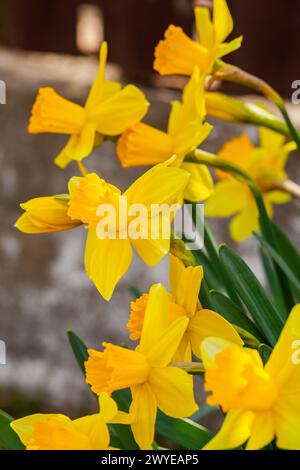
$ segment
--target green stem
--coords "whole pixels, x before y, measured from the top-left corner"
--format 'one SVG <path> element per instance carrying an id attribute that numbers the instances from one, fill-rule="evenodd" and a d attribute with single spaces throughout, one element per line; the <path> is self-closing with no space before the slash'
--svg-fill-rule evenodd
<path id="1" fill-rule="evenodd" d="M 300 136 L 298 132 L 295 128 L 290 118 L 287 110 L 283 100 L 282 99 L 282 103 L 277 105 L 289 129 L 291 135 L 297 146 L 297 149 L 300 155 Z"/>
<path id="2" fill-rule="evenodd" d="M 173 362 L 175 363 L 171 363 L 170 366 L 177 367 L 183 370 L 192 375 L 202 375 L 205 371 L 203 364 L 199 362 Z"/>

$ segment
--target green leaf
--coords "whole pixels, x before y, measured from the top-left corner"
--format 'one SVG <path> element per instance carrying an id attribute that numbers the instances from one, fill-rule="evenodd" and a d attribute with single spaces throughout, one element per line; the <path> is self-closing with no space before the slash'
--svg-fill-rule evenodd
<path id="1" fill-rule="evenodd" d="M 220 258 L 226 271 L 233 281 L 236 288 L 237 293 L 247 308 L 252 318 L 259 329 L 272 345 L 276 343 L 283 326 L 283 321 L 278 312 L 266 295 L 261 285 L 254 274 L 247 265 L 235 252 L 225 245 L 220 246 Z"/>
<path id="2" fill-rule="evenodd" d="M 197 251 L 193 251 L 193 253 L 195 260 L 197 264 L 198 265 L 202 266 L 204 271 L 204 276 L 209 286 L 211 286 L 216 289 L 221 290 L 223 289 L 223 286 L 215 270 L 213 265 L 204 252 L 200 250 L 195 250 Z"/>
<path id="3" fill-rule="evenodd" d="M 215 290 L 210 290 L 209 296 L 214 306 L 214 309 L 227 320 L 231 323 L 240 327 L 247 331 L 261 341 L 265 341 L 264 337 L 259 331 L 251 319 L 243 312 L 239 308 L 233 301 L 220 292 Z"/>
<path id="4" fill-rule="evenodd" d="M 134 286 L 131 286 L 130 285 L 129 290 L 133 295 L 135 299 L 138 299 L 143 293 L 138 287 Z"/>
<path id="5" fill-rule="evenodd" d="M 262 342 L 266 340 L 260 332 L 252 320 L 242 311 L 239 308 L 232 300 L 220 292 L 213 290 L 209 291 L 209 296 L 214 306 L 214 310 L 222 316 L 231 323 L 238 326 L 252 334 L 256 338 Z"/>
<path id="6" fill-rule="evenodd" d="M 204 278 L 202 281 L 201 285 L 200 294 L 199 296 L 202 307 L 205 308 L 209 309 L 214 310 L 214 306 L 211 300 L 209 293 L 209 287 L 208 285 L 204 273 Z"/>
<path id="7" fill-rule="evenodd" d="M 85 366 L 84 364 L 86 360 L 87 362 L 88 356 L 88 352 L 87 348 L 85 344 L 72 330 L 68 330 L 67 333 L 68 337 L 73 353 L 78 364 L 80 368 L 84 375 L 85 375 Z"/>
<path id="8" fill-rule="evenodd" d="M 189 419 L 184 419 L 172 418 L 159 411 L 157 416 L 156 427 L 157 434 L 170 440 L 182 448 L 189 450 L 192 450 L 201 448 L 214 436 L 206 428 Z"/>
<path id="9" fill-rule="evenodd" d="M 293 287 L 298 299 L 300 298 L 300 273 L 297 268 L 297 261 L 292 260 L 289 256 L 285 256 L 287 252 L 279 252 L 274 249 L 265 239 L 258 234 L 255 234 L 255 236 L 259 241 L 262 247 L 272 258 L 285 274 Z"/>
<path id="10" fill-rule="evenodd" d="M 13 418 L 2 410 L 0 410 L 0 445 L 4 448 L 8 450 L 23 450 L 24 446 L 20 440 L 18 436 L 10 426 L 10 424 L 13 420 Z"/>
<path id="11" fill-rule="evenodd" d="M 259 347 L 259 352 L 264 364 L 268 361 L 270 356 L 272 352 L 272 348 L 269 346 L 265 344 L 261 344 Z"/>

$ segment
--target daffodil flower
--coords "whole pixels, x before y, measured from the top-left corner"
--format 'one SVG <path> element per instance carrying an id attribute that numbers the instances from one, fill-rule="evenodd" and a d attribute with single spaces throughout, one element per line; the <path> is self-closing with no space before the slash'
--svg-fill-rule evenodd
<path id="1" fill-rule="evenodd" d="M 128 128 L 141 120 L 147 111 L 148 103 L 143 93 L 135 85 L 127 85 L 122 89 L 119 83 L 105 80 L 105 68 L 107 57 L 107 43 L 103 41 L 100 51 L 100 61 L 98 74 L 86 100 L 85 106 L 81 106 L 62 97 L 52 88 L 48 87 L 40 89 L 33 107 L 28 129 L 30 133 L 46 133 L 65 134 L 71 136 L 66 145 L 56 158 L 55 162 L 59 167 L 64 168 L 73 160 L 80 161 L 91 153 L 94 147 L 99 145 L 103 140 L 104 136 L 113 136 L 118 135 Z"/>
<path id="2" fill-rule="evenodd" d="M 213 193 L 213 183 L 209 171 L 205 165 L 183 162 L 184 157 L 202 143 L 211 131 L 212 127 L 209 123 L 205 122 L 204 83 L 204 78 L 200 76 L 198 67 L 195 67 L 193 74 L 184 90 L 182 104 L 178 101 L 173 101 L 169 120 L 168 131 L 164 132 L 142 122 L 126 130 L 119 139 L 117 146 L 117 153 L 123 167 L 153 165 L 168 159 L 173 155 L 178 156 L 174 165 L 180 166 L 190 172 L 191 176 L 184 193 L 185 199 L 192 201 L 204 200 Z"/>
<path id="3" fill-rule="evenodd" d="M 300 332 L 300 304 L 293 308 L 276 345 L 268 361 L 264 366 L 258 352 L 252 349 L 242 348 L 227 341 L 217 338 L 206 338 L 202 344 L 202 359 L 206 368 L 205 381 L 205 389 L 212 394 L 206 399 L 210 405 L 220 405 L 227 414 L 221 429 L 216 435 L 203 449 L 210 450 L 223 450 L 236 448 L 247 442 L 246 450 L 257 450 L 263 448 L 276 438 L 276 444 L 280 449 L 300 450 L 300 407 L 299 403 L 300 387 L 300 368 L 299 355 L 295 347 L 299 344 Z"/>
<path id="4" fill-rule="evenodd" d="M 89 350 L 89 358 L 86 364 L 86 380 L 96 394 L 104 391 L 108 393 L 130 387 L 132 394 L 132 402 L 129 410 L 133 420 L 131 426 L 135 439 L 141 449 L 150 449 L 154 438 L 156 414 L 158 408 L 168 415 L 179 418 L 191 416 L 197 409 L 193 392 L 193 378 L 184 371 L 170 364 L 185 332 L 189 319 L 183 315 L 169 325 L 169 299 L 165 288 L 161 284 L 151 286 L 144 320 L 140 342 L 134 351 L 104 342 L 104 351 Z"/>
<path id="5" fill-rule="evenodd" d="M 73 420 L 66 416 L 61 414 L 34 414 L 20 419 L 14 420 L 11 424 L 12 429 L 16 432 L 27 450 L 110 450 L 110 438 L 108 424 L 129 424 L 133 421 L 129 414 L 118 410 L 115 402 L 108 394 L 103 392 L 99 396 L 99 401 L 100 411 L 96 414 L 86 416 Z"/>
<path id="6" fill-rule="evenodd" d="M 203 269 L 201 266 L 193 267 L 187 267 L 176 257 L 170 254 L 170 280 L 171 290 L 169 306 L 169 314 L 168 318 L 169 324 L 181 317 L 187 317 L 189 321 L 178 349 L 173 359 L 176 362 L 190 362 L 192 359 L 192 353 L 199 358 L 201 357 L 200 346 L 201 342 L 208 336 L 219 336 L 241 346 L 243 342 L 232 325 L 220 315 L 212 310 L 202 308 L 198 299 L 203 275 Z M 130 339 L 137 340 L 141 337 L 145 313 L 148 304 L 149 294 L 144 294 L 135 301 L 131 303 L 131 309 L 130 318 L 127 326 L 130 332 Z"/>
<path id="7" fill-rule="evenodd" d="M 239 48 L 242 40 L 241 36 L 229 42 L 224 42 L 233 29 L 233 21 L 229 10 L 225 0 L 214 0 L 213 17 L 211 21 L 209 9 L 204 7 L 196 7 L 195 12 L 196 28 L 199 42 L 194 41 L 185 34 L 181 27 L 170 25 L 165 33 L 165 39 L 160 41 L 155 51 L 154 69 L 162 75 L 176 74 L 191 75 L 195 66 L 199 67 L 201 74 L 206 75 L 212 73 L 213 67 L 217 60 Z"/>
<path id="8" fill-rule="evenodd" d="M 276 182 L 287 178 L 285 167 L 289 153 L 296 148 L 293 142 L 285 143 L 285 138 L 280 134 L 265 128 L 260 128 L 260 147 L 255 147 L 245 134 L 226 143 L 217 155 L 221 158 L 235 164 L 247 172 L 257 184 L 261 191 L 266 208 L 271 218 L 273 213 L 273 204 L 287 203 L 290 199 L 290 195 L 282 191 L 276 189 Z M 259 219 L 258 210 L 252 194 L 248 186 L 238 181 L 228 174 L 218 170 L 216 174 L 220 181 L 215 186 L 214 194 L 206 201 L 205 210 L 206 215 L 210 217 L 229 217 L 235 215 L 230 224 L 230 234 L 235 241 L 242 241 L 251 235 L 253 231 L 259 231 Z"/>
<path id="9" fill-rule="evenodd" d="M 170 166 L 173 160 L 171 159 L 152 168 L 139 178 L 122 194 L 120 190 L 107 182 L 94 173 L 88 174 L 84 177 L 73 177 L 69 183 L 69 194 L 51 197 L 38 198 L 21 205 L 25 212 L 16 223 L 16 227 L 21 231 L 27 233 L 39 233 L 66 230 L 84 223 L 88 232 L 85 253 L 85 267 L 88 275 L 104 298 L 110 300 L 116 285 L 129 268 L 132 258 L 133 247 L 147 265 L 154 266 L 169 252 L 170 244 L 170 234 L 168 229 L 165 234 L 166 225 L 169 230 L 174 212 L 152 211 L 154 206 L 172 208 L 173 203 L 178 208 L 182 202 L 182 194 L 189 178 L 188 172 L 182 169 Z M 147 231 L 132 235 L 129 230 L 130 217 L 129 210 L 137 206 L 142 206 L 145 211 L 144 220 Z M 105 219 L 105 215 L 100 213 L 102 208 L 108 208 L 113 210 L 116 219 L 116 223 L 111 231 L 103 232 L 104 228 L 99 230 L 99 223 Z M 122 204 L 126 200 L 128 211 L 122 219 L 118 217 Z"/>

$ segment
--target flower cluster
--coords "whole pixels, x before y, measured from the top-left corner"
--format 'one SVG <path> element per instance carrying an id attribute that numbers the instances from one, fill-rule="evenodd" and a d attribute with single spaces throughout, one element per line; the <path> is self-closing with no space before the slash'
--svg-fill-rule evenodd
<path id="1" fill-rule="evenodd" d="M 220 407 L 226 416 L 220 431 L 214 436 L 202 426 L 198 449 L 234 449 L 246 444 L 246 449 L 261 449 L 268 445 L 285 449 L 300 449 L 300 363 L 294 353 L 300 340 L 300 294 L 299 276 L 300 256 L 284 233 L 271 220 L 274 204 L 286 203 L 300 191 L 288 178 L 285 167 L 289 153 L 297 148 L 299 136 L 289 120 L 285 123 L 265 109 L 207 90 L 215 77 L 229 79 L 228 66 L 221 58 L 239 48 L 243 37 L 226 41 L 233 29 L 233 21 L 225 0 L 214 0 L 212 18 L 208 7 L 195 7 L 197 40 L 190 39 L 179 26 L 170 25 L 155 50 L 154 69 L 162 75 L 179 74 L 189 76 L 180 99 L 172 102 L 167 131 L 150 126 L 144 120 L 149 104 L 143 92 L 133 85 L 122 86 L 105 79 L 107 43 L 101 45 L 99 71 L 84 106 L 68 101 L 51 88 L 41 88 L 33 106 L 28 129 L 30 133 L 57 133 L 70 136 L 67 144 L 54 161 L 61 169 L 75 161 L 82 174 L 71 178 L 63 194 L 36 198 L 21 204 L 24 211 L 16 223 L 17 230 L 31 234 L 64 231 L 79 227 L 87 233 L 84 260 L 86 273 L 105 300 L 110 300 L 119 282 L 129 269 L 134 250 L 146 265 L 154 266 L 166 255 L 170 262 L 170 293 L 163 284 L 155 284 L 131 302 L 128 324 L 128 339 L 136 342 L 134 348 L 103 342 L 100 350 L 86 349 L 79 360 L 91 389 L 99 398 L 100 412 L 73 420 L 62 414 L 36 414 L 12 421 L 11 427 L 28 450 L 51 449 L 103 449 L 124 448 L 123 440 L 118 438 L 118 425 L 123 425 L 132 444 L 144 450 L 159 446 L 155 440 L 162 432 L 158 424 L 163 418 L 167 432 L 178 419 L 194 433 L 192 421 L 199 407 L 195 392 L 194 374 L 203 375 L 208 407 Z M 250 269 L 240 257 L 227 247 L 218 247 L 206 225 L 204 229 L 204 250 L 188 253 L 184 243 L 175 239 L 170 228 L 176 212 L 186 200 L 194 204 L 205 201 L 205 213 L 211 217 L 234 217 L 230 223 L 230 233 L 234 241 L 242 241 L 256 231 L 273 298 L 277 302 L 272 302 Z M 88 172 L 82 161 L 107 139 L 116 142 L 116 153 L 122 167 L 143 166 L 151 167 L 124 192 L 94 172 Z M 210 115 L 235 122 L 250 122 L 259 126 L 260 144 L 256 146 L 245 133 L 224 144 L 216 156 L 198 148 L 214 129 L 207 119 Z M 244 74 L 234 73 L 231 80 L 245 82 Z M 112 209 L 117 222 L 113 224 L 107 214 L 108 207 Z M 176 206 L 175 211 L 162 211 L 161 206 Z M 143 209 L 137 221 L 135 211 L 141 205 Z M 216 169 L 213 176 L 209 167 Z"/>

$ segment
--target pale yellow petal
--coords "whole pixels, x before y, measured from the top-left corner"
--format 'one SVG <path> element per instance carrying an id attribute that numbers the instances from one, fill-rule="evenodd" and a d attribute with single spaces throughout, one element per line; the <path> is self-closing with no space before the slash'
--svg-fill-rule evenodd
<path id="1" fill-rule="evenodd" d="M 149 293 L 143 324 L 140 343 L 138 348 L 139 352 L 146 354 L 152 349 L 153 345 L 157 343 L 167 328 L 169 315 L 169 301 L 168 294 L 165 288 L 162 284 L 156 284 L 151 286 Z"/>
<path id="2" fill-rule="evenodd" d="M 161 238 L 159 239 L 155 239 L 151 240 L 150 238 L 146 239 L 139 238 L 141 239 L 133 240 L 131 241 L 132 245 L 144 262 L 151 267 L 154 266 L 161 261 L 162 258 L 169 252 L 170 244 L 170 240 Z"/>
<path id="3" fill-rule="evenodd" d="M 274 418 L 271 412 L 267 411 L 263 412 L 256 412 L 253 421 L 251 428 L 251 437 L 247 443 L 246 450 L 258 450 L 263 448 L 267 445 L 272 442 L 274 437 L 275 431 L 275 427 Z"/>
<path id="4" fill-rule="evenodd" d="M 51 196 L 49 197 L 41 197 L 32 199 L 20 205 L 25 212 L 16 222 L 15 227 L 19 230 L 26 233 L 36 233 L 57 232 L 71 229 L 81 224 L 81 222 L 77 220 L 72 220 L 68 215 L 68 197 L 56 196 Z"/>
<path id="5" fill-rule="evenodd" d="M 175 298 L 177 304 L 184 308 L 189 316 L 192 317 L 195 313 L 197 307 L 200 288 L 203 277 L 203 268 L 199 266 L 194 267 L 190 266 L 185 268 L 181 273 L 176 292 L 173 291 L 172 293 Z M 173 262 L 171 260 L 171 270 L 174 265 L 174 259 Z"/>
<path id="6" fill-rule="evenodd" d="M 29 442 L 31 438 L 35 428 L 36 424 L 44 421 L 48 418 L 53 418 L 58 419 L 62 422 L 70 423 L 71 422 L 69 418 L 63 415 L 51 414 L 42 414 L 38 413 L 15 420 L 10 423 L 10 425 L 12 428 L 18 435 L 22 443 L 26 446 Z"/>
<path id="7" fill-rule="evenodd" d="M 254 231 L 259 231 L 259 219 L 258 210 L 253 196 L 249 193 L 247 202 L 244 207 L 241 211 L 230 223 L 230 232 L 231 236 L 234 240 L 238 242 L 242 241 L 251 236 Z"/>
<path id="8" fill-rule="evenodd" d="M 93 149 L 94 145 L 96 129 L 96 125 L 93 123 L 86 123 L 83 127 L 79 135 L 74 135 L 70 138 L 69 142 L 64 150 L 66 156 L 73 160 L 79 161 L 88 156 L 89 156 Z M 63 156 L 65 154 L 60 154 L 55 160 L 55 162 L 59 167 L 65 164 L 67 160 Z"/>
<path id="9" fill-rule="evenodd" d="M 293 393 L 291 393 L 287 390 L 283 390 L 278 399 L 278 403 L 275 410 L 275 422 L 276 444 L 280 449 L 293 450 L 300 450 L 300 442 L 299 438 L 300 432 L 300 407 L 299 396 L 300 392 L 299 385 L 299 371 L 297 379 L 298 383 L 297 385 L 292 383 L 288 384 L 290 388 L 295 387 Z M 299 364 L 294 367 L 299 368 Z M 290 377 L 292 381 L 294 377 Z"/>
<path id="10" fill-rule="evenodd" d="M 105 300 L 110 300 L 116 286 L 119 281 L 128 270 L 132 260 L 132 250 L 129 239 L 117 239 L 98 239 L 95 228 L 94 227 L 89 230 L 86 244 L 85 261 L 85 266 L 88 277 L 92 280 L 98 290 Z"/>
<path id="11" fill-rule="evenodd" d="M 179 156 L 185 156 L 194 149 L 198 147 L 208 136 L 213 128 L 212 125 L 206 122 L 204 123 L 199 119 L 195 119 L 189 122 L 181 128 L 180 132 L 174 137 L 174 152 Z"/>
<path id="12" fill-rule="evenodd" d="M 222 43 L 228 36 L 232 32 L 233 26 L 233 20 L 226 2 L 226 0 L 214 0 L 213 17 L 213 23 L 215 34 L 215 39 L 216 43 Z"/>
<path id="13" fill-rule="evenodd" d="M 260 143 L 261 147 L 262 147 L 271 152 L 277 151 L 283 145 L 285 141 L 285 137 L 282 135 L 272 130 L 268 129 L 264 127 L 260 127 L 259 129 Z"/>
<path id="14" fill-rule="evenodd" d="M 187 162 L 183 162 L 180 168 L 182 168 L 190 173 L 190 178 L 187 186 L 184 192 L 184 198 L 189 201 L 196 202 L 205 200 L 212 196 L 214 191 L 214 186 L 211 174 L 206 165 L 198 164 Z"/>
<path id="15" fill-rule="evenodd" d="M 215 53 L 215 59 L 218 59 L 240 48 L 243 38 L 243 36 L 239 36 L 239 37 L 232 40 L 233 41 L 223 43 L 217 46 Z"/>
<path id="16" fill-rule="evenodd" d="M 134 419 L 131 426 L 134 437 L 141 450 L 152 450 L 152 443 L 154 439 L 155 427 L 155 423 L 157 411 L 157 405 L 155 396 L 151 388 L 148 383 L 146 383 L 132 388 L 132 402 L 130 408 L 130 413 Z"/>
<path id="17" fill-rule="evenodd" d="M 243 342 L 234 328 L 227 320 L 217 313 L 208 309 L 204 309 L 197 312 L 191 320 L 189 325 L 188 332 L 192 346 L 192 351 L 197 357 L 201 357 L 200 345 L 205 338 L 212 337 L 218 337 L 236 344 L 242 346 Z"/>
<path id="18" fill-rule="evenodd" d="M 245 443 L 250 436 L 251 432 L 251 427 L 254 417 L 254 413 L 250 411 L 237 410 L 233 410 L 228 413 L 225 418 L 222 426 L 219 432 L 213 437 L 211 441 L 203 447 L 203 450 L 228 450 L 237 448 Z"/>
<path id="19" fill-rule="evenodd" d="M 104 90 L 105 76 L 105 70 L 108 50 L 107 46 L 107 42 L 103 41 L 100 48 L 99 59 L 99 67 L 97 75 L 89 93 L 86 103 L 86 107 L 87 109 L 94 105 L 94 103 L 102 99 Z"/>
<path id="20" fill-rule="evenodd" d="M 109 394 L 105 392 L 101 392 L 98 399 L 99 401 L 99 406 L 101 419 L 106 423 L 110 422 L 116 415 L 118 411 L 118 409 L 117 405 L 113 399 L 114 398 L 111 398 Z"/>
<path id="21" fill-rule="evenodd" d="M 299 365 L 293 363 L 292 359 L 295 355 L 296 347 L 295 349 L 296 342 L 300 340 L 300 304 L 297 304 L 292 310 L 284 327 L 272 353 L 266 365 L 266 371 L 274 377 L 278 379 L 280 374 L 287 368 L 290 370 L 294 370 L 299 373 L 299 381 L 300 379 L 300 369 Z"/>
<path id="22" fill-rule="evenodd" d="M 174 356 L 173 357 L 172 362 L 191 362 L 192 360 L 192 352 L 190 339 L 188 333 L 184 333 L 184 334 L 177 350 Z"/>
<path id="23" fill-rule="evenodd" d="M 209 217 L 228 217 L 243 209 L 243 208 L 247 202 L 248 196 L 249 191 L 247 187 L 241 183 L 233 179 L 218 182 L 215 186 L 213 195 L 206 201 L 204 206 L 205 214 Z"/>
<path id="24" fill-rule="evenodd" d="M 208 8 L 202 7 L 196 7 L 194 10 L 197 34 L 199 39 L 200 44 L 201 44 L 208 49 L 212 48 L 214 37 L 213 26 L 212 24 L 210 12 Z"/>
<path id="25" fill-rule="evenodd" d="M 89 113 L 89 119 L 96 124 L 97 131 L 102 134 L 111 136 L 120 134 L 130 127 L 138 123 L 143 118 L 147 111 L 148 107 L 148 103 L 143 92 L 133 85 L 128 85 L 120 91 L 91 109 Z"/>
<path id="26" fill-rule="evenodd" d="M 164 368 L 156 368 L 152 369 L 149 379 L 149 383 L 156 397 L 158 408 L 166 414 L 175 418 L 179 418 L 190 417 L 197 411 L 198 407 L 194 399 L 193 382 L 193 377 L 177 367 L 166 367 Z"/>
<path id="27" fill-rule="evenodd" d="M 141 203 L 150 208 L 152 204 L 171 204 L 179 199 L 189 179 L 189 174 L 184 170 L 170 166 L 169 165 L 173 163 L 174 159 L 170 159 L 163 163 L 158 164 L 146 172 L 132 184 L 124 194 L 128 199 L 128 205 L 136 203 Z"/>
<path id="28" fill-rule="evenodd" d="M 164 367 L 168 365 L 172 360 L 180 344 L 184 334 L 187 328 L 189 320 L 188 317 L 181 317 L 176 320 L 172 322 L 164 332 L 156 343 L 153 341 L 152 346 L 147 352 L 147 358 L 153 367 Z"/>
<path id="29" fill-rule="evenodd" d="M 107 426 L 101 418 L 100 414 L 92 414 L 94 415 L 85 416 L 77 419 L 73 421 L 73 425 L 78 431 L 89 439 L 92 450 L 104 450 L 108 448 L 110 440 L 109 431 Z"/>

